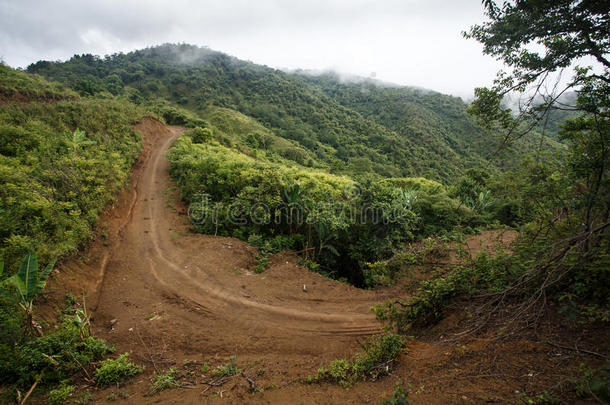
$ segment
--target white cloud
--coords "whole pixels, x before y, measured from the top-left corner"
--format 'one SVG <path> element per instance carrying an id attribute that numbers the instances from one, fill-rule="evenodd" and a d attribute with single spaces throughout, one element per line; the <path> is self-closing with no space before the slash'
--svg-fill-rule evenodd
<path id="1" fill-rule="evenodd" d="M 185 42 L 204 46 L 258 63 L 280 68 L 326 69 L 333 68 L 343 72 L 368 76 L 374 71 L 378 79 L 408 85 L 414 85 L 463 96 L 470 96 L 474 87 L 491 83 L 500 64 L 481 54 L 481 47 L 473 41 L 462 39 L 460 32 L 483 20 L 482 7 L 478 1 L 402 0 L 259 0 L 255 2 L 245 0 L 165 1 L 107 0 L 91 2 L 68 0 L 0 0 L 0 54 L 9 65 L 22 67 L 41 59 L 66 59 L 76 53 L 105 54 L 136 49 L 166 42 Z"/>

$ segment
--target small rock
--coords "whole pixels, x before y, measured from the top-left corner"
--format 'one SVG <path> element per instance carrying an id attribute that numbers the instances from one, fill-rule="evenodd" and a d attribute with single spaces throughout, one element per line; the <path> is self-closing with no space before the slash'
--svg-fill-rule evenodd
<path id="1" fill-rule="evenodd" d="M 111 320 L 110 323 L 112 325 L 114 325 L 117 321 L 117 319 L 115 318 Z"/>
<path id="2" fill-rule="evenodd" d="M 302 290 L 304 291 L 302 292 L 307 292 L 307 289 L 305 284 L 304 283 Z"/>

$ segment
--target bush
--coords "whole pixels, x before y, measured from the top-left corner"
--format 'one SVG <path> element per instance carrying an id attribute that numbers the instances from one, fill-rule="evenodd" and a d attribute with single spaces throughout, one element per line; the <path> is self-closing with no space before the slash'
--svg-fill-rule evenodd
<path id="1" fill-rule="evenodd" d="M 455 297 L 462 294 L 469 294 L 485 292 L 498 292 L 505 288 L 525 271 L 525 266 L 518 258 L 504 254 L 492 258 L 484 253 L 479 255 L 469 264 L 452 268 L 446 276 L 424 281 L 416 294 L 406 302 L 399 301 L 395 302 L 390 301 L 374 306 L 373 310 L 378 320 L 389 322 L 390 327 L 394 327 L 399 331 L 403 331 L 408 324 L 429 325 L 442 319 L 445 307 L 450 304 Z"/>
<path id="2" fill-rule="evenodd" d="M 380 405 L 410 405 L 407 399 L 409 393 L 407 389 L 399 381 L 395 385 L 395 390 L 391 397 L 387 398 L 383 398 L 380 403 Z"/>
<path id="3" fill-rule="evenodd" d="M 178 371 L 174 368 L 170 368 L 166 373 L 156 374 L 155 372 L 154 380 L 150 392 L 152 394 L 160 392 L 166 389 L 175 388 L 180 386 L 177 381 Z"/>
<path id="4" fill-rule="evenodd" d="M 113 350 L 104 340 L 89 336 L 83 337 L 80 330 L 73 321 L 73 317 L 65 317 L 61 323 L 58 329 L 42 337 L 25 340 L 0 342 L 0 383 L 15 384 L 20 387 L 30 386 L 36 379 L 37 375 L 43 374 L 42 382 L 50 384 L 62 381 L 81 369 L 80 365 L 84 365 L 99 359 Z"/>
<path id="5" fill-rule="evenodd" d="M 362 345 L 363 351 L 356 354 L 352 362 L 345 359 L 334 360 L 326 366 L 319 369 L 316 375 L 306 378 L 309 383 L 326 381 L 339 384 L 344 387 L 352 386 L 361 378 L 368 376 L 373 379 L 375 379 L 382 375 L 388 374 L 392 363 L 404 349 L 406 342 L 403 337 L 395 334 L 388 334 L 386 335 L 379 335 L 368 338 Z"/>
<path id="6" fill-rule="evenodd" d="M 102 386 L 121 381 L 127 378 L 134 376 L 143 372 L 144 368 L 143 366 L 139 366 L 134 363 L 129 361 L 129 353 L 124 353 L 116 359 L 108 359 L 101 362 L 99 366 L 95 371 L 95 375 L 94 379 L 98 386 Z"/>
<path id="7" fill-rule="evenodd" d="M 389 267 L 387 262 L 382 261 L 378 261 L 373 263 L 366 263 L 367 267 L 363 270 L 364 282 L 365 287 L 373 287 L 377 285 L 389 285 L 391 282 L 391 276 Z"/>
<path id="8" fill-rule="evenodd" d="M 186 131 L 185 130 L 184 135 L 191 137 L 193 143 L 198 144 L 204 143 L 212 139 L 213 133 L 209 128 L 203 128 L 198 126 L 194 128 Z"/>
<path id="9" fill-rule="evenodd" d="M 62 385 L 57 388 L 50 390 L 47 397 L 48 403 L 51 405 L 61 405 L 67 403 L 69 398 L 71 397 L 75 389 L 74 385 Z"/>
<path id="10" fill-rule="evenodd" d="M 236 361 L 236 356 L 231 356 L 229 362 L 223 365 L 216 367 L 212 372 L 213 375 L 217 377 L 234 376 L 240 371 L 237 366 Z"/>

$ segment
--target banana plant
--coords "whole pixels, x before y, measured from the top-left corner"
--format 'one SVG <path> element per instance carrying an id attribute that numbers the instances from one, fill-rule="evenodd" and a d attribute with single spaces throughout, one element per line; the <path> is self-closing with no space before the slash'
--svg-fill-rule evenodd
<path id="1" fill-rule="evenodd" d="M 338 256 L 340 255 L 334 246 L 329 243 L 334 240 L 334 236 L 329 225 L 323 222 L 318 222 L 313 225 L 318 237 L 318 247 L 317 256 L 319 257 L 321 253 L 324 249 L 329 250 L 333 255 Z"/>
<path id="2" fill-rule="evenodd" d="M 36 296 L 42 292 L 46 285 L 47 279 L 55 264 L 55 260 L 52 260 L 42 271 L 38 272 L 38 264 L 36 255 L 30 253 L 25 256 L 17 273 L 3 281 L 0 285 L 0 297 L 4 298 L 18 305 L 25 312 L 27 325 L 33 329 L 39 336 L 43 336 L 42 329 L 34 319 L 34 300 Z M 0 277 L 2 275 L 4 264 L 0 265 Z"/>
<path id="3" fill-rule="evenodd" d="M 86 139 L 86 132 L 78 128 L 72 133 L 66 132 L 66 137 L 68 141 L 72 146 L 73 150 L 73 154 L 75 157 L 78 156 L 78 148 L 88 145 L 92 145 L 96 144 L 96 141 Z"/>
<path id="4" fill-rule="evenodd" d="M 83 309 L 77 309 L 72 320 L 73 324 L 79 331 L 80 337 L 84 340 L 87 336 L 92 336 L 91 329 L 91 315 L 87 311 L 86 303 L 85 299 L 85 295 L 83 293 Z"/>
<path id="5" fill-rule="evenodd" d="M 293 223 L 297 221 L 297 227 L 299 224 L 299 220 L 301 212 L 302 207 L 300 205 L 301 199 L 303 192 L 300 182 L 296 181 L 284 187 L 282 191 L 282 199 L 285 205 L 286 210 L 284 214 L 286 218 L 285 218 L 289 226 L 289 235 L 293 235 Z"/>

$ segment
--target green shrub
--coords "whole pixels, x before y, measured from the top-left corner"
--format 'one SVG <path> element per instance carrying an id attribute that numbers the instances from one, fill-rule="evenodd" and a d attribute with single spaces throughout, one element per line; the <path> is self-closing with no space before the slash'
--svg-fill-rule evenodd
<path id="1" fill-rule="evenodd" d="M 121 381 L 127 378 L 134 376 L 143 372 L 144 368 L 143 366 L 139 366 L 129 360 L 129 353 L 124 353 L 116 359 L 109 359 L 102 361 L 95 371 L 94 381 L 100 386 L 102 386 Z"/>
<path id="2" fill-rule="evenodd" d="M 209 128 L 203 128 L 198 126 L 194 128 L 186 131 L 185 130 L 184 135 L 191 137 L 193 143 L 198 144 L 204 143 L 212 139 L 213 133 Z"/>
<path id="3" fill-rule="evenodd" d="M 49 391 L 47 398 L 48 403 L 51 405 L 61 405 L 67 403 L 69 398 L 71 397 L 75 389 L 74 385 L 61 385 L 57 388 L 53 389 Z"/>
<path id="4" fill-rule="evenodd" d="M 406 301 L 389 301 L 376 305 L 372 309 L 378 320 L 389 322 L 390 327 L 394 327 L 400 331 L 404 330 L 408 324 L 428 325 L 436 322 L 443 317 L 445 307 L 458 295 L 486 292 L 498 292 L 505 288 L 526 270 L 526 266 L 517 258 L 503 253 L 494 258 L 482 252 L 469 264 L 452 268 L 446 276 L 424 281 L 415 296 Z"/>
<path id="5" fill-rule="evenodd" d="M 404 387 L 399 381 L 395 385 L 395 389 L 393 394 L 388 398 L 383 398 L 380 403 L 380 405 L 409 405 L 408 398 L 409 393 L 406 387 Z"/>
<path id="6" fill-rule="evenodd" d="M 50 384 L 62 381 L 81 369 L 79 365 L 85 365 L 97 360 L 114 349 L 103 340 L 90 336 L 83 337 L 80 330 L 75 324 L 71 316 L 66 316 L 57 329 L 42 337 L 21 340 L 16 345 L 14 341 L 0 342 L 0 383 L 15 384 L 20 387 L 26 387 L 32 384 L 38 375 L 43 374 L 43 383 Z"/>
<path id="7" fill-rule="evenodd" d="M 170 368 L 166 373 L 157 374 L 155 373 L 153 382 L 152 386 L 150 390 L 150 394 L 154 394 L 162 391 L 166 389 L 174 388 L 179 387 L 177 380 L 178 375 L 178 371 L 174 368 Z"/>
<path id="8" fill-rule="evenodd" d="M 366 263 L 367 267 L 363 270 L 364 282 L 365 287 L 373 287 L 377 285 L 390 285 L 392 280 L 389 267 L 387 262 L 382 261 L 378 261 L 373 263 Z"/>
<path id="9" fill-rule="evenodd" d="M 216 377 L 234 376 L 240 371 L 236 363 L 236 356 L 231 356 L 229 362 L 223 365 L 216 367 L 211 373 Z"/>
<path id="10" fill-rule="evenodd" d="M 404 349 L 406 342 L 403 337 L 395 334 L 388 334 L 386 335 L 378 335 L 368 338 L 362 345 L 362 352 L 357 353 L 351 362 L 345 359 L 334 360 L 326 366 L 319 369 L 316 375 L 307 378 L 308 383 L 325 381 L 339 384 L 344 387 L 354 385 L 359 379 L 367 376 L 374 379 L 382 375 L 388 374 L 392 363 Z"/>
<path id="11" fill-rule="evenodd" d="M 204 120 L 198 117 L 197 115 L 190 111 L 172 104 L 164 100 L 157 99 L 145 105 L 146 107 L 162 117 L 165 122 L 169 125 L 176 125 L 190 128 L 203 127 L 201 128 L 209 127 L 209 124 Z"/>

